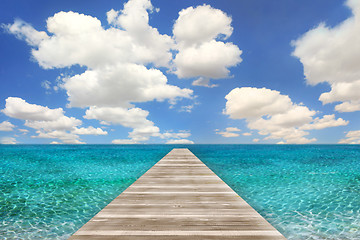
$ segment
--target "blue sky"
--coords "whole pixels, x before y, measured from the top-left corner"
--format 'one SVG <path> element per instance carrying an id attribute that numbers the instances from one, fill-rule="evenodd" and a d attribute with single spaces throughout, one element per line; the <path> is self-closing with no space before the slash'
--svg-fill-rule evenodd
<path id="1" fill-rule="evenodd" d="M 191 1 L 138 0 L 122 1 L 14 1 L 5 1 L 0 11 L 1 32 L 0 37 L 0 143 L 170 143 L 285 143 L 292 144 L 315 143 L 360 143 L 360 69 L 357 65 L 360 61 L 360 0 L 328 1 L 263 0 Z"/>

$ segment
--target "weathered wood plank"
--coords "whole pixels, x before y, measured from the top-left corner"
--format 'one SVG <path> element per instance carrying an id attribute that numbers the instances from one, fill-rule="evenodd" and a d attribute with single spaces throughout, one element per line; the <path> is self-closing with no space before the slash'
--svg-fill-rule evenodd
<path id="1" fill-rule="evenodd" d="M 259 214 L 187 149 L 174 149 L 161 160 L 74 234 L 70 239 L 121 239 L 138 240 L 187 239 L 259 239 L 266 240 L 285 239 L 285 237 L 272 226 Z"/>

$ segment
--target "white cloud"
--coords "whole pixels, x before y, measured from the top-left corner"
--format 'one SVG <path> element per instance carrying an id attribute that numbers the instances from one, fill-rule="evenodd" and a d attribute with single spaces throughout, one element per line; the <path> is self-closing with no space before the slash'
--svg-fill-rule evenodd
<path id="1" fill-rule="evenodd" d="M 258 133 L 264 135 L 271 134 L 263 139 L 265 140 L 274 139 L 284 139 L 284 141 L 280 141 L 287 144 L 305 144 L 313 142 L 317 141 L 316 140 L 315 138 L 311 138 L 311 139 L 304 137 L 310 134 L 308 133 L 310 132 L 306 132 L 297 128 L 291 128 L 279 129 L 275 130 L 266 132 L 267 131 L 260 132 Z"/>
<path id="2" fill-rule="evenodd" d="M 3 137 L 2 139 L 1 137 L 0 143 L 3 144 L 16 144 L 17 142 L 15 138 L 11 137 Z"/>
<path id="3" fill-rule="evenodd" d="M 311 143 L 316 141 L 316 138 L 312 138 L 310 139 L 303 137 L 301 137 L 297 138 L 294 137 L 286 139 L 286 144 L 306 144 Z"/>
<path id="4" fill-rule="evenodd" d="M 160 66 L 166 66 L 171 59 L 170 47 L 172 46 L 172 38 L 166 35 L 161 35 L 150 30 L 144 33 L 143 39 L 140 39 L 139 33 L 123 30 L 115 26 L 105 29 L 101 26 L 101 22 L 96 18 L 91 16 L 69 11 L 71 12 L 60 12 L 47 19 L 47 30 L 52 35 L 48 36 L 45 32 L 38 32 L 34 28 L 30 35 L 21 28 L 15 33 L 22 38 L 23 38 L 29 43 L 35 37 L 41 33 L 46 36 L 37 41 L 37 45 L 29 44 L 37 47 L 32 50 L 32 55 L 43 68 L 60 68 L 75 65 L 77 64 L 94 68 L 108 64 L 113 64 L 119 62 L 129 62 L 141 64 L 154 63 Z M 13 25 L 8 25 L 9 30 L 20 23 L 16 20 Z"/>
<path id="5" fill-rule="evenodd" d="M 335 110 L 339 111 L 340 112 L 350 112 L 359 111 L 360 109 L 360 99 L 359 95 L 360 89 L 360 80 L 352 82 L 340 82 L 332 84 L 332 88 L 330 92 L 322 93 L 319 99 L 321 101 L 325 104 L 335 102 L 344 102 L 335 106 Z"/>
<path id="6" fill-rule="evenodd" d="M 76 129 L 72 131 L 72 133 L 80 135 L 107 135 L 108 133 L 100 128 L 95 128 L 91 126 L 90 127 L 84 128 L 85 127 L 79 128 L 74 128 Z"/>
<path id="7" fill-rule="evenodd" d="M 132 141 L 145 141 L 152 137 L 161 137 L 160 129 L 151 121 L 147 119 L 149 112 L 135 107 L 137 103 L 168 100 L 172 104 L 183 98 L 193 99 L 193 91 L 168 84 L 167 77 L 157 67 L 165 67 L 183 77 L 191 77 L 195 76 L 209 80 L 219 78 L 229 77 L 229 68 L 234 66 L 241 62 L 241 51 L 234 43 L 224 41 L 232 35 L 231 18 L 221 11 L 205 5 L 194 8 L 188 8 L 182 11 L 174 26 L 174 37 L 160 33 L 157 29 L 149 25 L 149 14 L 159 10 L 154 8 L 149 0 L 130 0 L 124 4 L 123 10 L 110 10 L 107 14 L 108 25 L 91 16 L 74 12 L 59 12 L 48 18 L 46 22 L 46 32 L 39 32 L 26 23 L 15 20 L 14 24 L 5 26 L 8 31 L 25 40 L 32 46 L 32 57 L 43 69 L 62 68 L 78 65 L 84 68 L 83 73 L 67 76 L 61 75 L 58 87 L 64 89 L 68 95 L 69 107 L 76 107 L 87 108 L 85 118 L 96 119 L 105 124 L 117 124 L 133 129 L 128 133 Z M 62 108 L 54 109 L 31 104 L 26 106 L 34 112 L 31 118 L 29 112 L 11 113 L 11 107 L 6 107 L 7 115 L 26 120 L 26 125 L 39 131 L 37 136 L 52 137 L 56 135 L 74 134 L 76 128 L 81 125 L 81 120 L 65 116 Z M 189 58 L 196 62 L 193 69 L 184 58 Z M 191 111 L 193 104 L 180 109 L 186 111 Z M 44 119 L 44 112 L 48 113 L 53 110 L 48 119 Z M 47 89 L 51 87 L 48 81 L 42 85 Z M 185 29 L 192 22 L 193 29 Z M 173 59 L 174 50 L 178 51 L 177 56 Z"/>
<path id="8" fill-rule="evenodd" d="M 149 62 L 153 62 L 158 66 L 167 66 L 172 57 L 170 50 L 173 46 L 174 43 L 171 37 L 165 34 L 164 35 L 160 34 L 156 28 L 149 26 L 149 16 L 148 11 L 153 12 L 154 8 L 149 0 L 131 0 L 124 4 L 124 8 L 121 12 L 112 10 L 107 14 L 109 23 L 124 29 L 131 39 L 132 44 L 142 56 L 145 59 Z"/>
<path id="9" fill-rule="evenodd" d="M 237 137 L 240 135 L 237 133 L 231 132 L 221 131 L 220 132 L 216 132 L 216 134 L 222 135 L 222 136 L 227 138 L 232 137 Z"/>
<path id="10" fill-rule="evenodd" d="M 239 132 L 242 130 L 235 127 L 228 127 L 227 126 L 226 131 L 227 131 L 231 132 L 229 131 L 234 132 Z"/>
<path id="11" fill-rule="evenodd" d="M 112 144 L 137 144 L 137 142 L 131 139 L 116 139 L 112 141 Z"/>
<path id="12" fill-rule="evenodd" d="M 149 125 L 150 126 L 145 126 L 137 128 L 134 128 L 132 132 L 129 133 L 129 137 L 133 140 L 137 142 L 142 141 L 146 141 L 152 136 L 160 136 L 160 130 L 157 126 Z"/>
<path id="13" fill-rule="evenodd" d="M 42 82 L 41 85 L 41 86 L 47 90 L 50 90 L 51 88 L 51 82 L 47 80 L 46 80 Z"/>
<path id="14" fill-rule="evenodd" d="M 25 40 L 33 47 L 32 52 L 33 59 L 37 61 L 44 69 L 70 67 L 74 65 L 79 65 L 85 67 L 84 73 L 62 77 L 59 87 L 67 91 L 69 107 L 80 107 L 85 108 L 90 107 L 88 114 L 96 109 L 107 107 L 128 109 L 131 115 L 134 110 L 134 104 L 141 102 L 169 100 L 170 104 L 174 104 L 181 98 L 192 98 L 193 91 L 189 89 L 182 89 L 167 83 L 167 78 L 157 67 L 165 67 L 169 68 L 172 61 L 172 51 L 175 47 L 174 38 L 165 34 L 160 34 L 157 29 L 149 25 L 149 13 L 156 11 L 149 0 L 131 0 L 124 4 L 124 9 L 119 11 L 112 9 L 107 14 L 108 26 L 103 27 L 99 19 L 91 16 L 74 12 L 59 12 L 48 18 L 46 28 L 48 33 L 37 31 L 28 24 L 22 23 L 26 28 L 16 27 L 21 25 L 19 20 L 15 20 L 14 24 L 5 26 L 10 32 Z M 146 116 L 139 119 L 121 120 L 108 119 L 99 115 L 93 118 L 105 122 L 118 124 L 134 129 L 128 135 L 139 141 L 147 139 L 151 136 L 159 135 L 159 128 L 145 118 L 149 112 L 145 111 Z M 26 122 L 27 126 L 39 128 L 34 122 Z M 52 86 L 46 81 L 42 84 L 47 90 Z M 27 114 L 27 120 L 45 121 L 43 119 L 29 119 Z M 142 127 L 136 122 L 145 123 Z M 63 115 L 63 111 L 60 109 L 59 115 Z M 50 127 L 54 130 L 62 130 L 56 128 Z M 188 107 L 185 111 L 192 111 Z"/>
<path id="15" fill-rule="evenodd" d="M 244 136 L 252 136 L 252 133 L 248 132 L 241 134 Z"/>
<path id="16" fill-rule="evenodd" d="M 252 120 L 248 125 L 252 129 L 256 129 L 260 130 L 260 134 L 263 130 L 264 132 L 271 131 L 275 131 L 280 130 L 285 128 L 298 127 L 302 126 L 312 121 L 312 117 L 317 113 L 308 109 L 307 107 L 294 104 L 291 108 L 286 111 L 282 113 L 272 114 L 266 114 L 268 118 L 260 118 Z"/>
<path id="17" fill-rule="evenodd" d="M 50 121 L 38 121 L 26 120 L 25 122 L 25 126 L 35 129 L 39 130 L 41 129 L 46 131 L 59 130 L 70 131 L 76 127 L 82 124 L 82 121 L 73 117 L 62 116 L 58 118 L 58 119 Z"/>
<path id="18" fill-rule="evenodd" d="M 2 27 L 9 31 L 9 32 L 13 34 L 19 39 L 25 40 L 29 45 L 34 46 L 34 47 L 39 45 L 42 41 L 49 38 L 47 34 L 45 32 L 36 30 L 29 24 L 25 22 L 18 19 L 14 21 L 14 24 L 2 25 Z"/>
<path id="19" fill-rule="evenodd" d="M 111 122 L 112 124 L 116 124 L 121 125 L 125 127 L 133 128 L 133 131 L 129 133 L 129 137 L 136 142 L 140 141 L 144 141 L 148 140 L 152 136 L 160 136 L 160 129 L 155 126 L 153 122 L 147 119 L 149 112 L 138 108 L 133 108 L 129 109 L 118 107 L 90 107 L 86 112 L 84 118 L 89 119 L 95 119 L 100 121 Z"/>
<path id="20" fill-rule="evenodd" d="M 349 112 L 360 111 L 360 101 L 351 101 L 347 102 L 344 102 L 335 106 L 335 110 L 339 112 Z"/>
<path id="21" fill-rule="evenodd" d="M 224 113 L 228 115 L 233 119 L 248 118 L 258 118 L 264 115 L 271 115 L 285 112 L 291 108 L 292 104 L 291 99 L 285 95 L 281 95 L 278 91 L 262 88 L 243 87 L 234 89 L 224 98 L 227 100 L 226 105 L 225 111 Z"/>
<path id="22" fill-rule="evenodd" d="M 240 134 L 236 132 L 240 132 L 241 130 L 235 127 L 228 127 L 224 130 L 226 131 L 220 131 L 217 129 L 215 130 L 216 134 L 222 135 L 222 136 L 227 138 L 232 137 L 236 137 L 240 136 Z"/>
<path id="23" fill-rule="evenodd" d="M 305 137 L 310 134 L 304 130 L 322 129 L 330 127 L 343 126 L 349 123 L 341 118 L 335 119 L 335 115 L 325 115 L 322 117 L 313 118 L 318 113 L 304 106 L 293 103 L 289 97 L 281 94 L 277 91 L 264 88 L 255 88 L 245 87 L 234 89 L 225 97 L 227 101 L 224 113 L 233 119 L 246 119 L 248 128 L 253 130 L 257 130 L 260 135 L 266 136 L 263 140 L 274 139 L 282 139 L 282 142 L 292 144 L 303 144 L 316 141 L 315 137 L 310 139 Z"/>
<path id="24" fill-rule="evenodd" d="M 202 77 L 216 79 L 224 78 L 229 77 L 230 72 L 228 68 L 236 65 L 241 62 L 240 56 L 241 52 L 237 46 L 231 43 L 224 43 L 219 41 L 211 40 L 211 41 L 202 43 L 201 45 L 196 46 L 192 46 L 182 49 L 180 49 L 174 60 L 174 62 L 177 68 L 175 72 L 178 77 L 181 78 Z M 196 84 L 200 85 L 199 81 L 197 81 Z"/>
<path id="25" fill-rule="evenodd" d="M 63 116 L 63 108 L 51 109 L 39 105 L 33 104 L 29 104 L 24 100 L 20 98 L 14 97 L 8 97 L 6 100 L 5 109 L 1 110 L 4 114 L 10 117 L 24 120 L 39 121 L 52 121 L 57 119 Z"/>
<path id="26" fill-rule="evenodd" d="M 58 139 L 67 144 L 77 144 L 84 143 L 79 138 L 78 134 L 90 133 L 91 132 L 95 134 L 95 132 L 100 133 L 99 130 L 92 127 L 84 128 L 75 128 L 82 124 L 82 121 L 73 117 L 66 117 L 62 108 L 52 109 L 39 105 L 27 103 L 26 101 L 20 98 L 10 97 L 6 99 L 5 109 L 2 110 L 7 116 L 19 119 L 25 120 L 25 126 L 35 129 L 37 134 L 32 138 L 41 138 Z M 23 128 L 22 132 L 27 132 L 29 131 Z M 78 132 L 76 134 L 71 131 Z"/>
<path id="27" fill-rule="evenodd" d="M 199 77 L 199 78 L 193 81 L 192 84 L 194 86 L 201 86 L 211 88 L 219 86 L 216 84 L 210 84 L 210 79 L 205 77 Z"/>
<path id="28" fill-rule="evenodd" d="M 251 141 L 255 142 L 259 142 L 261 140 L 259 139 L 254 139 Z"/>
<path id="29" fill-rule="evenodd" d="M 194 142 L 190 140 L 186 139 L 173 139 L 168 141 L 167 140 L 166 144 L 194 144 Z"/>
<path id="30" fill-rule="evenodd" d="M 111 24 L 115 23 L 117 18 L 119 14 L 119 11 L 117 11 L 113 9 L 112 9 L 106 13 L 107 17 L 107 21 L 110 25 Z"/>
<path id="31" fill-rule="evenodd" d="M 124 5 L 124 11 L 111 10 L 107 15 L 112 24 L 109 29 L 104 29 L 98 19 L 90 16 L 73 12 L 60 12 L 47 19 L 47 30 L 51 33 L 50 37 L 42 39 L 32 51 L 33 58 L 44 68 L 61 68 L 76 65 L 86 66 L 87 70 L 82 74 L 66 78 L 63 86 L 67 91 L 71 105 L 83 107 L 92 106 L 119 106 L 130 105 L 130 102 L 139 102 L 168 99 L 172 101 L 176 98 L 190 97 L 193 91 L 189 89 L 183 89 L 167 84 L 167 78 L 158 69 L 147 69 L 144 64 L 152 63 L 156 66 L 168 66 L 172 56 L 170 50 L 174 43 L 170 36 L 159 34 L 157 30 L 148 25 L 149 13 L 153 8 L 149 0 L 131 0 Z M 91 94 L 93 100 L 86 100 L 87 94 Z M 20 30 L 19 34 L 23 34 L 26 39 L 30 37 Z M 95 91 L 94 87 L 102 88 Z M 13 24 L 17 26 L 17 21 Z M 13 26 L 9 25 L 9 29 Z"/>
<path id="32" fill-rule="evenodd" d="M 360 39 L 360 2 L 356 0 L 349 0 L 345 3 L 352 9 L 353 16 L 347 19 L 338 25 L 332 28 L 328 27 L 323 23 L 308 32 L 292 43 L 295 48 L 293 55 L 299 58 L 304 67 L 304 73 L 308 83 L 314 85 L 324 82 L 331 84 L 331 91 L 321 94 L 319 100 L 325 104 L 336 102 L 344 102 L 338 105 L 334 108 L 340 112 L 360 111 L 360 95 L 358 94 L 360 90 L 360 69 L 357 63 L 360 62 L 360 46 L 358 43 Z"/>
<path id="33" fill-rule="evenodd" d="M 317 129 L 317 130 L 326 128 L 331 127 L 344 126 L 348 124 L 349 122 L 350 121 L 346 121 L 341 118 L 335 119 L 335 115 L 333 114 L 331 115 L 325 115 L 321 118 L 315 118 L 312 123 L 302 126 L 301 129 L 306 130 L 308 130 Z"/>
<path id="34" fill-rule="evenodd" d="M 341 144 L 360 144 L 360 130 L 356 131 L 351 131 L 347 132 L 346 136 L 345 137 L 347 138 L 343 139 L 342 139 L 338 142 Z"/>
<path id="35" fill-rule="evenodd" d="M 33 136 L 31 137 L 34 138 L 43 138 L 56 139 L 60 139 L 63 143 L 68 144 L 83 144 L 85 143 L 79 140 L 79 136 L 75 134 L 67 132 L 68 131 L 57 130 L 45 132 L 44 132 L 40 130 L 36 132 L 39 135 Z"/>
<path id="36" fill-rule="evenodd" d="M 50 144 L 56 145 L 57 144 L 61 144 L 61 143 L 56 141 L 52 141 Z"/>
<path id="37" fill-rule="evenodd" d="M 203 5 L 195 8 L 191 7 L 184 9 L 179 12 L 179 16 L 174 25 L 173 29 L 173 33 L 176 40 L 183 43 L 187 45 L 191 45 L 206 42 L 221 36 L 225 39 L 231 36 L 233 29 L 231 26 L 232 19 L 219 9 L 215 9 L 208 5 Z"/>
<path id="38" fill-rule="evenodd" d="M 188 131 L 182 131 L 175 133 L 177 132 L 168 132 L 170 131 L 166 132 L 160 135 L 160 138 L 164 139 L 167 138 L 177 138 L 175 139 L 183 138 L 187 138 L 191 136 L 191 133 Z"/>
<path id="39" fill-rule="evenodd" d="M 23 133 L 24 135 L 28 133 L 30 131 L 26 129 L 18 129 L 21 133 L 22 131 L 22 135 Z"/>
<path id="40" fill-rule="evenodd" d="M 360 80 L 348 83 L 350 82 L 342 82 L 334 83 L 332 86 L 332 90 L 329 92 L 321 94 L 320 98 L 318 99 L 321 101 L 325 104 L 337 101 L 355 101 L 359 100 L 360 84 Z"/>
<path id="41" fill-rule="evenodd" d="M 192 90 L 188 89 L 180 89 L 179 87 L 168 85 L 166 76 L 160 71 L 156 69 L 147 69 L 145 66 L 133 64 L 119 64 L 93 70 L 88 70 L 81 74 L 64 79 L 64 84 L 61 86 L 67 91 L 69 103 L 73 107 L 103 106 L 122 107 L 131 107 L 133 102 L 145 102 L 155 100 L 161 101 L 168 99 L 174 101 L 178 98 L 191 98 Z"/>
<path id="42" fill-rule="evenodd" d="M 148 125 L 153 125 L 153 122 L 146 119 L 149 114 L 149 112 L 145 110 L 138 108 L 132 108 L 128 109 L 119 107 L 94 107 L 89 108 L 86 112 L 84 118 L 89 119 L 95 119 L 100 121 L 104 121 L 110 123 L 117 124 L 121 125 L 125 127 L 134 128 L 140 127 Z"/>
<path id="43" fill-rule="evenodd" d="M 179 112 L 188 112 L 188 113 L 192 112 L 192 108 L 193 109 L 195 104 L 190 105 L 182 106 L 181 106 L 179 110 Z"/>
<path id="44" fill-rule="evenodd" d="M 15 126 L 16 125 L 14 125 L 8 121 L 2 121 L 4 122 L 0 123 L 0 131 L 12 131 Z"/>
<path id="45" fill-rule="evenodd" d="M 215 85 L 209 83 L 210 79 L 228 78 L 230 72 L 228 68 L 233 67 L 242 61 L 240 57 L 242 52 L 237 46 L 230 42 L 226 43 L 222 41 L 231 36 L 233 28 L 231 26 L 232 19 L 223 12 L 208 5 L 203 5 L 195 8 L 190 7 L 179 12 L 179 16 L 174 25 L 173 30 L 174 37 L 176 41 L 178 52 L 174 60 L 175 74 L 180 78 L 188 78 L 199 77 L 192 84 L 198 86 L 214 87 Z"/>

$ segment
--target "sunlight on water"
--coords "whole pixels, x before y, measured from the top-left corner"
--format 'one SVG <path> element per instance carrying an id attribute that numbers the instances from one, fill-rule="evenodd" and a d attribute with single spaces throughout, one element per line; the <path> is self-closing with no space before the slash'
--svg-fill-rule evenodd
<path id="1" fill-rule="evenodd" d="M 0 237 L 7 239 L 66 239 L 125 189 L 167 153 L 171 148 L 167 146 L 160 147 L 142 146 L 101 146 L 97 145 L 89 146 L 42 146 L 0 146 L 0 187 L 1 191 L 0 200 Z"/>
<path id="2" fill-rule="evenodd" d="M 360 146 L 325 146 L 321 145 L 297 146 L 251 145 L 217 145 L 209 149 L 205 146 L 191 148 L 196 155 L 201 159 L 253 207 L 289 239 L 360 239 Z"/>
<path id="3" fill-rule="evenodd" d="M 324 145 L 292 146 L 264 145 L 193 145 L 188 147 L 195 154 L 252 206 L 289 239 L 360 239 L 360 146 Z M 119 146 L 107 145 L 65 146 L 33 145 L 7 146 L 1 145 L 0 150 L 0 233 L 1 239 L 66 239 L 125 189 L 173 148 L 180 146 L 160 145 L 134 145 Z"/>

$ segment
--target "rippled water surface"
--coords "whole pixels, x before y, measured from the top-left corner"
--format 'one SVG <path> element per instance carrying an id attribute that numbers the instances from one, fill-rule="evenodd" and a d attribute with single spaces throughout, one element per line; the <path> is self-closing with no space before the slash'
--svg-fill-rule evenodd
<path id="1" fill-rule="evenodd" d="M 204 146 L 197 146 L 190 149 L 264 217 L 289 239 L 331 239 L 336 240 L 345 239 L 360 240 L 360 146 L 326 145 L 286 146 L 272 145 L 214 145 L 210 147 Z"/>
<path id="2" fill-rule="evenodd" d="M 289 239 L 360 239 L 360 146 L 328 145 L 285 146 L 273 145 L 193 145 L 186 146 Z M 35 145 L 11 146 L 0 145 L 0 239 L 66 239 L 158 161 L 175 146 L 165 145 L 137 145 L 115 146 L 111 145 L 63 146 Z"/>
<path id="3" fill-rule="evenodd" d="M 47 145 L 27 146 L 0 146 L 0 239 L 66 239 L 104 207 L 171 150 L 171 146 L 130 146 L 93 145 L 83 146 L 51 146 Z"/>

